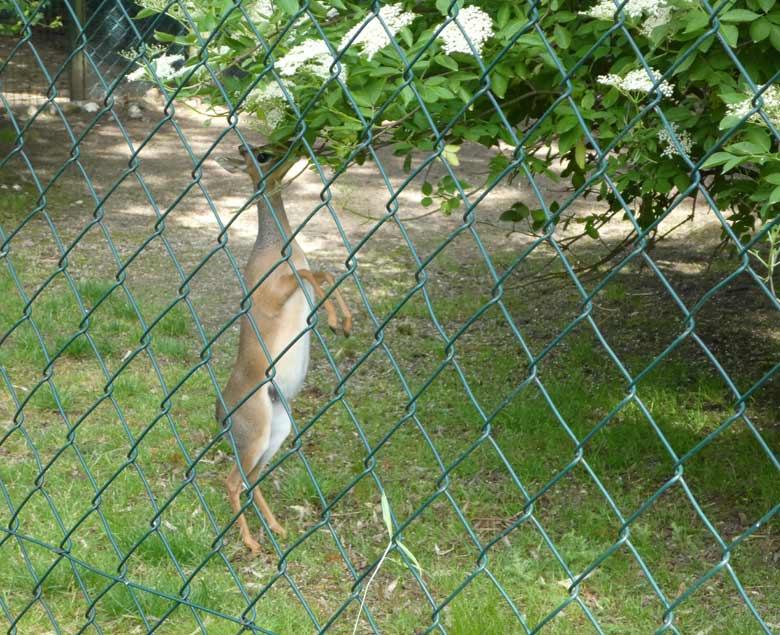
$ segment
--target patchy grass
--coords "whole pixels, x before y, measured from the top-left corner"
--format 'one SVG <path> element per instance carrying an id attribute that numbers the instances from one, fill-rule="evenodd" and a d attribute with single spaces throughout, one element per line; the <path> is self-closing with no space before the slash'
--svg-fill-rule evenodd
<path id="1" fill-rule="evenodd" d="M 366 270 L 372 310 L 379 321 L 394 314 L 377 349 L 374 324 L 358 309 L 355 335 L 347 340 L 322 332 L 341 376 L 353 370 L 343 400 L 330 403 L 337 380 L 320 347 L 313 345 L 313 368 L 293 410 L 302 431 L 260 486 L 290 533 L 283 539 L 262 538 L 268 553 L 251 560 L 233 529 L 222 535 L 232 516 L 222 483 L 232 464 L 230 447 L 213 421 L 214 383 L 200 355 L 203 342 L 189 307 L 160 286 L 119 285 L 112 276 L 66 275 L 31 251 L 0 261 L 0 416 L 4 424 L 0 443 L 1 525 L 13 530 L 0 535 L 1 624 L 14 618 L 18 632 L 79 631 L 88 612 L 103 632 L 143 633 L 161 623 L 158 633 L 237 633 L 244 612 L 260 627 L 274 633 L 309 633 L 331 621 L 330 633 L 351 633 L 358 608 L 351 586 L 381 556 L 387 541 L 374 474 L 383 484 L 406 545 L 422 565 L 425 593 L 395 549 L 376 576 L 365 602 L 378 629 L 387 633 L 419 633 L 436 623 L 453 635 L 502 634 L 540 628 L 544 635 L 651 633 L 661 628 L 667 606 L 680 599 L 672 622 L 684 633 L 752 634 L 761 631 L 731 578 L 732 571 L 770 628 L 780 628 L 778 516 L 745 533 L 780 501 L 778 469 L 757 438 L 778 452 L 777 388 L 757 391 L 746 412 L 689 457 L 689 453 L 739 411 L 722 376 L 690 341 L 654 364 L 676 326 L 661 292 L 648 299 L 646 271 L 627 272 L 594 299 L 596 322 L 623 368 L 616 363 L 583 315 L 581 299 L 573 288 L 505 290 L 501 302 L 476 315 L 493 296 L 483 262 L 445 255 L 430 266 L 427 303 L 419 292 L 399 309 L 398 303 L 415 282 Z M 233 328 L 210 363 L 220 386 L 226 379 L 236 340 Z M 29 195 L 4 194 L 3 229 L 28 209 Z M 729 370 L 736 381 L 755 374 L 749 359 L 736 357 Z M 449 347 L 432 320 L 428 302 L 447 339 L 469 324 Z M 510 316 L 536 359 L 529 358 L 506 317 Z M 722 544 L 741 538 L 724 561 Z M 259 516 L 250 508 L 250 524 L 259 532 Z M 195 609 L 172 601 L 182 595 Z M 371 632 L 364 619 L 357 632 Z M 41 598 L 32 600 L 37 579 Z M 711 570 L 715 575 L 693 588 Z"/>

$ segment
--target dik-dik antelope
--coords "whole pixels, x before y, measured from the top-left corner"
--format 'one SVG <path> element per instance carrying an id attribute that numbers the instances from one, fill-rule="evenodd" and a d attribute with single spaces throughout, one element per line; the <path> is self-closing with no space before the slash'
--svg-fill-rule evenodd
<path id="1" fill-rule="evenodd" d="M 310 342 L 307 318 L 311 313 L 310 305 L 293 271 L 293 267 L 304 284 L 310 297 L 324 298 L 323 283 L 333 284 L 335 278 L 328 272 L 311 270 L 303 250 L 294 239 L 290 244 L 291 255 L 288 262 L 279 265 L 283 248 L 291 233 L 282 198 L 282 178 L 292 164 L 283 164 L 266 146 L 254 147 L 251 153 L 242 144 L 239 149 L 242 159 L 221 159 L 220 164 L 231 172 L 242 170 L 248 173 L 258 191 L 264 183 L 267 198 L 273 209 L 273 214 L 262 197 L 257 201 L 258 229 L 256 242 L 244 272 L 245 283 L 250 290 L 262 277 L 268 275 L 252 294 L 250 313 L 270 357 L 267 357 L 247 316 L 241 317 L 238 355 L 231 375 L 222 395 L 232 421 L 230 429 L 238 451 L 238 461 L 251 486 L 278 450 L 291 430 L 291 420 L 277 391 L 281 392 L 287 404 L 301 390 L 308 367 Z M 225 482 L 234 514 L 241 510 L 240 495 L 245 484 L 237 464 Z M 253 496 L 270 529 L 282 537 L 287 533 L 274 516 L 259 489 L 254 486 Z M 256 555 L 261 546 L 252 536 L 244 513 L 237 518 L 242 541 Z M 349 335 L 352 325 L 351 313 L 338 291 L 332 292 L 343 315 L 342 328 L 345 335 Z M 339 321 L 333 301 L 325 299 L 323 305 L 327 312 L 329 326 L 335 331 Z M 216 416 L 219 423 L 226 425 L 226 412 L 217 398 Z M 278 358 L 294 340 L 294 345 Z M 279 224 L 285 235 L 280 234 Z M 273 376 L 273 383 L 266 380 Z"/>

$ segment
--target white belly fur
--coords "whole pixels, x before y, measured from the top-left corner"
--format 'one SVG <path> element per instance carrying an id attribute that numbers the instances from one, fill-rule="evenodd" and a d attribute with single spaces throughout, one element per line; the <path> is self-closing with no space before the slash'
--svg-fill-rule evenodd
<path id="1" fill-rule="evenodd" d="M 284 407 L 282 403 L 277 401 L 273 403 L 273 411 L 271 423 L 271 431 L 268 445 L 259 458 L 257 462 L 259 469 L 262 471 L 275 455 L 289 434 L 291 429 L 291 419 Z"/>
<path id="2" fill-rule="evenodd" d="M 276 373 L 274 379 L 277 387 L 289 402 L 302 388 L 308 368 L 310 343 L 310 331 L 306 331 L 296 342 L 292 347 L 287 350 L 275 365 Z M 297 337 L 307 328 L 306 318 L 310 311 L 308 302 L 300 289 L 292 295 L 285 304 L 280 319 L 282 326 L 279 335 L 274 343 L 273 355 L 277 356 Z M 308 282 L 303 281 L 310 298 L 314 299 L 313 290 Z"/>

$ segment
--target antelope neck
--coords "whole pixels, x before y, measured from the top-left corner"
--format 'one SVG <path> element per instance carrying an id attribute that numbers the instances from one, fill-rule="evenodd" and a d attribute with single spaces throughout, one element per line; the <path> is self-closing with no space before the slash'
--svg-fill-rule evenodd
<path id="1" fill-rule="evenodd" d="M 281 187 L 267 194 L 267 198 L 274 212 L 270 210 L 265 197 L 259 198 L 257 202 L 258 226 L 258 230 L 255 247 L 258 248 L 263 248 L 274 245 L 282 244 L 287 240 L 281 234 L 279 230 L 279 224 L 283 229 L 285 234 L 289 237 L 291 230 L 282 199 Z"/>

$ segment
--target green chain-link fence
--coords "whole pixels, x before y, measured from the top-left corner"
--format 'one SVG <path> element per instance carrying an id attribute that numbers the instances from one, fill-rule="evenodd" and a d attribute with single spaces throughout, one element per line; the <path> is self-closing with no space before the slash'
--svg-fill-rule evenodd
<path id="1" fill-rule="evenodd" d="M 716 202 L 701 167 L 756 113 L 765 120 L 772 149 L 780 137 L 762 99 L 777 78 L 755 85 L 719 21 L 735 3 L 700 4 L 707 30 L 653 84 L 650 96 L 615 139 L 604 145 L 572 96 L 579 65 L 563 67 L 545 25 L 550 3 L 527 2 L 510 43 L 493 59 L 480 61 L 481 86 L 457 116 L 486 98 L 513 155 L 479 195 L 472 196 L 444 142 L 457 120 L 435 123 L 400 42 L 392 41 L 403 63 L 398 92 L 408 88 L 433 140 L 432 151 L 403 178 L 368 133 L 384 113 L 359 117 L 366 134 L 347 162 L 329 172 L 302 126 L 294 139 L 316 168 L 318 201 L 293 233 L 304 235 L 322 212 L 344 262 L 336 283 L 355 302 L 356 336 L 350 344 L 323 334 L 316 316 L 310 324 L 320 361 L 306 383 L 320 386 L 289 405 L 294 420 L 291 438 L 257 483 L 291 505 L 277 515 L 302 517 L 287 539 L 264 534 L 268 557 L 257 565 L 244 553 L 220 482 L 232 464 L 233 437 L 210 419 L 234 351 L 220 346 L 248 308 L 254 280 L 243 280 L 232 231 L 250 202 L 226 223 L 219 214 L 206 168 L 214 150 L 244 142 L 233 101 L 226 120 L 195 130 L 169 96 L 140 124 L 130 125 L 113 94 L 132 64 L 103 76 L 99 16 L 122 14 L 137 43 L 147 41 L 156 21 L 140 29 L 123 3 L 105 0 L 78 29 L 78 47 L 55 69 L 36 48 L 35 30 L 22 26 L 0 68 L 1 81 L 21 54 L 33 54 L 50 90 L 34 114 L 15 111 L 3 83 L 4 169 L 3 193 L 11 197 L 0 220 L 3 301 L 0 370 L 2 376 L 0 615 L 8 633 L 302 633 L 306 632 L 575 633 L 780 633 L 777 578 L 778 434 L 770 389 L 777 376 L 777 296 L 752 254 L 773 231 L 772 221 L 747 240 L 737 235 Z M 661 87 L 702 43 L 711 40 L 755 90 L 749 112 L 691 159 L 667 117 Z M 650 114 L 660 118 L 688 177 L 673 203 L 649 223 L 639 217 L 608 169 L 610 155 Z M 612 190 L 633 233 L 623 252 L 585 280 L 562 243 L 559 222 L 600 179 Z M 702 266 L 693 273 L 708 284 L 692 301 L 682 288 L 696 284 L 669 273 L 651 239 L 692 194 L 716 221 L 730 255 L 714 280 Z M 523 125 L 508 118 L 489 80 L 500 60 L 532 34 L 557 66 L 559 86 L 545 111 Z M 572 111 L 595 168 L 560 205 L 551 208 L 551 185 L 529 166 L 528 139 L 562 104 Z M 534 238 L 506 255 L 493 253 L 480 212 L 516 172 L 543 208 Z M 458 221 L 427 229 L 424 250 L 401 214 L 403 196 L 434 162 L 452 179 L 466 209 Z M 333 193 L 360 152 L 383 191 L 383 214 L 351 239 L 337 214 Z M 742 315 L 756 349 L 735 362 L 730 349 L 700 333 L 744 302 L 717 304 L 735 281 L 744 281 L 768 307 L 763 323 Z M 103 84 L 98 113 L 75 112 L 60 101 L 56 86 L 79 54 Z M 547 296 L 514 285 L 542 250 L 558 265 L 565 284 Z M 181 237 L 177 214 L 196 197 L 207 206 L 208 239 Z M 616 3 L 611 25 L 581 60 L 627 31 L 625 3 Z M 166 135 L 178 153 L 177 174 L 156 182 L 153 174 L 172 159 L 154 148 Z M 114 215 L 142 199 L 154 218 L 115 226 Z M 121 171 L 100 178 L 89 153 L 123 156 Z M 533 311 L 533 303 L 552 304 L 541 332 L 517 314 Z M 531 429 L 540 410 L 548 422 L 537 437 L 502 437 L 505 428 Z M 386 251 L 388 275 L 365 267 L 371 250 Z M 732 496 L 711 480 L 732 471 L 739 487 Z M 721 403 L 690 373 L 705 366 Z M 392 537 L 383 528 L 380 491 L 390 500 Z M 244 505 L 254 529 L 266 523 L 248 495 Z M 434 273 L 447 256 L 456 260 L 442 287 Z M 593 344 L 577 358 L 572 340 L 584 332 Z M 658 397 L 664 374 L 671 375 L 672 401 Z M 302 2 L 290 19 L 319 20 Z M 750 414 L 758 396 L 767 401 L 769 413 Z M 502 375 L 503 346 L 517 365 Z M 265 47 L 266 72 L 273 72 L 274 47 Z M 373 574 L 387 577 L 361 599 Z M 726 340 L 739 330 L 740 320 L 726 323 Z M 66 2 L 65 21 L 77 21 L 77 10 Z M 543 457 L 537 472 L 525 470 L 532 457 Z M 446 256 L 465 240 L 468 255 Z M 736 445 L 742 462 L 735 465 L 726 449 Z M 398 239 L 392 248 L 382 246 L 388 230 Z M 654 318 L 661 337 L 644 334 Z M 215 262 L 222 262 L 221 277 L 208 277 Z M 512 410 L 529 400 L 537 410 Z M 695 431 L 680 437 L 676 424 Z M 641 305 L 645 287 L 654 301 Z M 224 287 L 237 293 L 225 304 Z M 244 10 L 228 1 L 226 13 Z M 136 199 L 122 194 L 131 183 Z M 745 314 L 758 310 L 744 299 Z M 8 6 L 24 16 L 18 0 Z"/>

